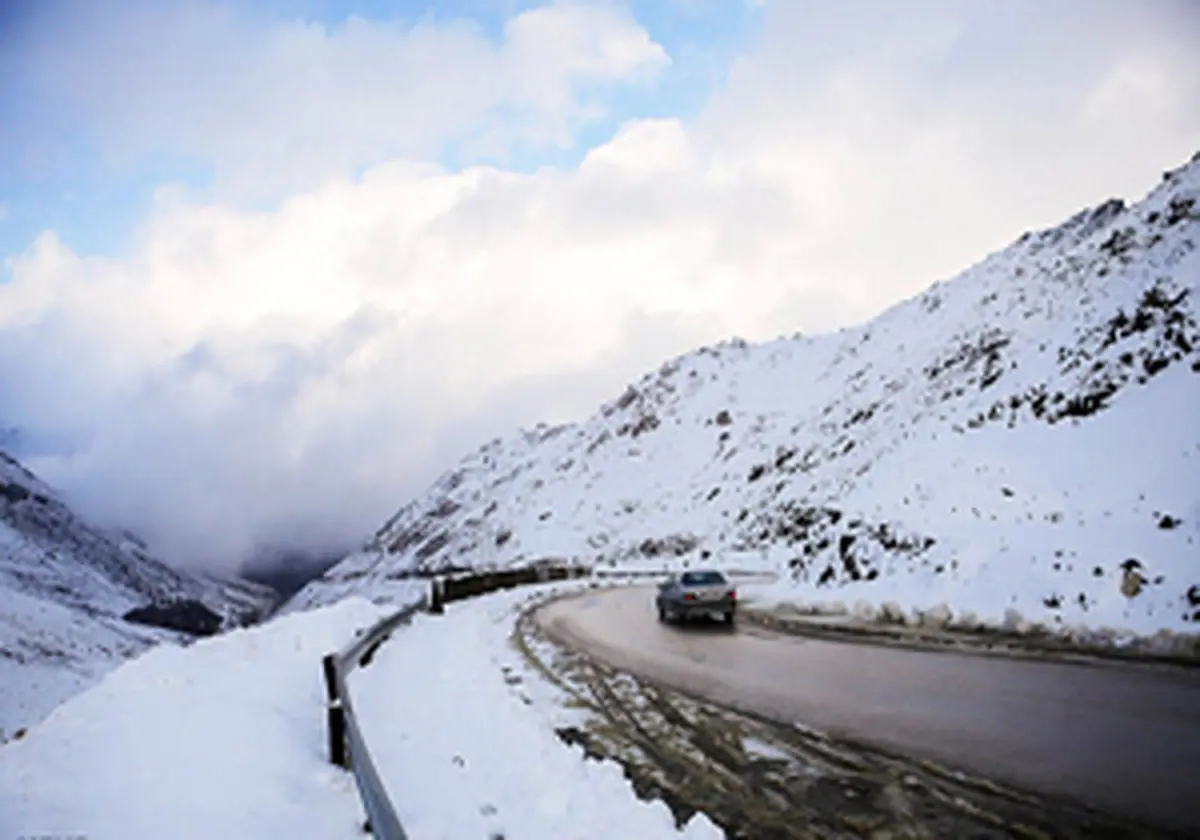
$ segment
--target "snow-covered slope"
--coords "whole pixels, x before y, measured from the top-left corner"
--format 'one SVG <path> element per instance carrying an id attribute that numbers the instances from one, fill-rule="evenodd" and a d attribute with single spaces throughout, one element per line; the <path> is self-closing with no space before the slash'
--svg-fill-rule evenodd
<path id="1" fill-rule="evenodd" d="M 287 616 L 199 642 L 185 651 L 163 646 L 116 670 L 91 689 L 63 704 L 25 737 L 0 748 L 0 834 L 1 838 L 86 836 L 90 840 L 281 838 L 296 840 L 363 837 L 364 816 L 353 777 L 326 760 L 325 693 L 318 660 L 382 618 L 385 610 L 353 597 L 331 608 Z M 356 708 L 377 766 L 410 837 L 559 839 L 629 837 L 641 840 L 713 840 L 724 836 L 705 815 L 696 814 L 681 831 L 666 803 L 639 801 L 617 762 L 585 760 L 578 749 L 564 749 L 555 727 L 583 724 L 583 713 L 563 705 L 569 695 L 547 681 L 510 646 L 509 639 L 527 593 L 509 591 L 461 605 L 453 622 L 420 615 L 380 651 L 377 664 L 350 677 Z M 412 680 L 414 669 L 430 678 Z"/>
<path id="2" fill-rule="evenodd" d="M 95 527 L 77 517 L 45 484 L 15 460 L 0 451 L 0 736 L 37 721 L 55 706 L 125 659 L 159 641 L 184 639 L 180 634 L 126 621 L 121 617 L 134 608 L 180 601 L 199 601 L 221 618 L 224 627 L 238 626 L 255 621 L 273 606 L 275 595 L 268 589 L 245 581 L 223 580 L 180 572 L 153 558 L 135 537 Z"/>
<path id="3" fill-rule="evenodd" d="M 1013 609 L 1038 620 L 1156 629 L 1194 629 L 1200 610 L 1200 340 L 1196 314 L 1200 267 L 1200 161 L 1198 155 L 1132 208 L 1114 200 L 1078 214 L 1056 228 L 1027 235 L 968 270 L 854 329 L 751 346 L 736 340 L 669 361 L 580 424 L 532 429 L 482 447 L 395 515 L 368 544 L 300 592 L 293 605 L 323 604 L 351 592 L 374 592 L 414 569 L 506 565 L 551 556 L 605 563 L 662 562 L 664 558 L 781 570 L 804 597 L 929 605 L 941 602 L 991 618 Z"/>
<path id="4" fill-rule="evenodd" d="M 317 711 L 325 700 L 318 659 L 379 618 L 380 610 L 356 598 L 334 607 L 203 640 L 185 650 L 164 644 L 107 675 L 95 686 L 62 704 L 25 737 L 0 747 L 0 837 L 77 837 L 139 840 L 143 838 L 324 838 L 361 836 L 362 813 L 352 777 L 328 762 L 323 751 L 325 719 Z"/>

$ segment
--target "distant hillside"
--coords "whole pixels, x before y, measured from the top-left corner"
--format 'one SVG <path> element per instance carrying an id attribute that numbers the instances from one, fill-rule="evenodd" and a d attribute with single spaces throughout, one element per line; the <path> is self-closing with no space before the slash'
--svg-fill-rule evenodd
<path id="1" fill-rule="evenodd" d="M 77 517 L 58 497 L 54 491 L 13 458 L 0 451 L 0 729 L 8 734 L 37 720 L 58 704 L 127 658 L 160 641 L 186 641 L 189 635 L 125 620 L 122 616 L 139 609 L 155 620 L 199 630 L 212 629 L 202 617 L 209 614 L 216 626 L 232 627 L 255 622 L 273 607 L 278 597 L 269 589 L 246 581 L 219 579 L 179 572 L 151 556 L 144 545 L 130 534 L 101 529 Z"/>
<path id="2" fill-rule="evenodd" d="M 614 564 L 709 563 L 779 569 L 805 598 L 904 602 L 918 607 L 942 602 L 992 618 L 1010 607 L 1043 621 L 1117 625 L 1138 630 L 1193 629 L 1200 612 L 1200 335 L 1196 314 L 1200 266 L 1200 155 L 1131 207 L 1112 199 L 1049 230 L 1027 234 L 1002 251 L 860 326 L 821 336 L 799 336 L 754 346 L 735 340 L 668 361 L 579 424 L 537 428 L 486 444 L 396 513 L 364 547 L 304 589 L 291 606 L 325 603 L 351 592 L 381 593 L 409 572 L 465 566 L 508 566 L 550 556 Z"/>
<path id="3" fill-rule="evenodd" d="M 248 580 L 271 588 L 283 599 L 289 598 L 300 590 L 310 581 L 324 573 L 344 556 L 344 551 L 340 553 L 325 553 L 300 550 L 262 551 L 242 566 L 241 576 Z"/>

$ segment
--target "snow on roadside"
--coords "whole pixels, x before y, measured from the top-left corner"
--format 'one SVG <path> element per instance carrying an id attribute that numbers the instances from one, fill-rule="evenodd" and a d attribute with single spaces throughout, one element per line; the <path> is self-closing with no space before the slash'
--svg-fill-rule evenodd
<path id="1" fill-rule="evenodd" d="M 703 815 L 697 815 L 680 831 L 665 803 L 638 801 L 619 764 L 585 759 L 579 747 L 566 747 L 555 734 L 555 727 L 580 721 L 562 705 L 562 694 L 529 666 L 511 643 L 512 630 L 524 604 L 536 593 L 576 587 L 578 583 L 507 591 L 447 606 L 445 616 L 420 615 L 382 647 L 369 667 L 350 676 L 350 689 L 364 734 L 406 830 L 412 838 L 466 838 L 513 837 L 525 840 L 622 837 L 687 839 L 718 838 L 724 834 Z"/>
<path id="2" fill-rule="evenodd" d="M 93 614 L 0 586 L 0 704 L 0 743 L 42 720 L 58 705 L 92 685 L 121 663 L 159 642 L 178 644 L 182 636 L 167 631 L 129 623 L 110 616 Z"/>
<path id="3" fill-rule="evenodd" d="M 359 628 L 369 626 L 388 610 L 361 599 L 351 599 L 328 608 L 280 618 L 260 626 L 231 632 L 187 647 L 159 646 L 112 672 L 96 686 L 64 703 L 23 738 L 0 747 L 0 838 L 28 836 L 85 836 L 92 840 L 151 838 L 359 838 L 362 813 L 352 776 L 328 764 L 321 656 L 344 645 Z"/>

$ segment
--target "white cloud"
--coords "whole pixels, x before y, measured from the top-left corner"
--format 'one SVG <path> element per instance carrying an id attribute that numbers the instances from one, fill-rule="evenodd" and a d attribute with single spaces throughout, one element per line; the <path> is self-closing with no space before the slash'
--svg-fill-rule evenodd
<path id="1" fill-rule="evenodd" d="M 359 539 L 463 452 L 518 424 L 580 416 L 666 356 L 734 333 L 754 338 L 831 328 L 860 319 L 979 258 L 1034 225 L 1051 223 L 1113 193 L 1134 197 L 1196 150 L 1198 58 L 1190 48 L 1196 16 L 1180 5 L 1085 4 L 1081 7 L 1006 4 L 999 13 L 971 4 L 829 6 L 771 3 L 760 42 L 696 121 L 632 120 L 574 170 L 522 174 L 483 167 L 455 173 L 400 159 L 372 166 L 358 181 L 336 178 L 294 193 L 272 212 L 253 212 L 227 202 L 204 204 L 164 188 L 129 259 L 80 258 L 49 234 L 13 263 L 13 281 L 0 287 L 0 369 L 6 419 L 78 443 L 76 452 L 34 464 L 96 513 L 133 524 L 176 557 L 193 563 L 228 563 L 259 541 L 332 542 Z M 667 60 L 623 12 L 563 5 L 518 17 L 487 61 L 517 86 L 544 138 L 583 104 L 568 81 L 578 75 L 629 79 Z M 171 112 L 192 128 L 214 121 L 197 146 L 237 160 L 231 137 L 255 137 L 278 125 L 277 149 L 297 138 L 305 154 L 340 156 L 340 143 L 384 143 L 373 133 L 320 125 L 299 98 L 297 83 L 269 70 L 310 66 L 272 58 L 275 43 L 246 50 L 238 66 L 256 68 L 240 92 L 269 115 L 226 126 L 212 105 L 215 83 Z M 406 96 L 362 82 L 367 68 L 388 75 L 390 34 L 363 30 L 349 76 L 383 99 Z M 450 29 L 403 36 L 434 39 L 420 49 L 473 62 L 477 32 Z M 466 95 L 468 71 L 454 70 L 438 90 L 475 116 L 501 99 Z M 289 50 L 333 50 L 328 32 L 281 32 Z M 413 155 L 460 117 L 432 127 L 413 123 Z M 511 136 L 512 122 L 484 119 L 477 132 Z M 150 131 L 151 115 L 137 108 L 119 116 Z M 174 88 L 164 84 L 147 95 L 158 103 Z M 348 119 L 376 108 L 349 102 Z"/>
<path id="2" fill-rule="evenodd" d="M 98 146 L 116 162 L 151 154 L 184 155 L 214 168 L 223 195 L 235 198 L 275 197 L 285 190 L 313 187 L 332 174 L 344 175 L 391 156 L 424 157 L 437 156 L 449 140 L 473 144 L 499 155 L 515 144 L 570 146 L 575 126 L 602 113 L 604 84 L 649 82 L 670 59 L 625 10 L 609 3 L 559 3 L 522 12 L 508 21 L 497 43 L 469 21 L 371 21 L 353 16 L 336 28 L 298 21 L 266 23 L 226 5 L 186 2 L 167 5 L 137 3 L 114 7 L 78 6 L 68 26 L 30 52 L 28 72 L 50 102 L 87 115 Z"/>
<path id="3" fill-rule="evenodd" d="M 617 175 L 640 151 L 637 145 L 573 173 L 512 174 L 484 168 L 451 175 L 405 164 L 377 166 L 358 183 L 332 183 L 267 214 L 185 204 L 167 193 L 130 260 L 80 259 L 49 234 L 12 265 L 13 281 L 0 290 L 0 368 L 7 372 L 6 404 L 57 438 L 83 440 L 83 450 L 69 458 L 34 462 L 48 477 L 78 494 L 96 515 L 138 524 L 152 539 L 189 561 L 238 556 L 259 539 L 347 539 L 368 532 L 408 491 L 485 438 L 539 418 L 575 416 L 638 369 L 719 333 L 758 311 L 739 300 L 750 282 L 737 265 L 711 268 L 712 244 L 722 240 L 717 204 L 735 205 L 740 187 L 688 186 L 693 170 L 668 178 Z M 662 191 L 670 196 L 661 207 L 643 208 L 642 223 L 609 212 Z M 671 221 L 676 200 L 713 204 Z M 695 299 L 691 308 L 677 305 L 680 295 Z M 629 133 L 655 133 L 649 125 Z"/>

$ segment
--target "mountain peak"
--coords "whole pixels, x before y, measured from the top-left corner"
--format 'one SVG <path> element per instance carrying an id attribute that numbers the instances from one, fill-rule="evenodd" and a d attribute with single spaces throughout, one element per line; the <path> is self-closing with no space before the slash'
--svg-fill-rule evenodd
<path id="1" fill-rule="evenodd" d="M 299 604 L 321 603 L 350 591 L 371 592 L 397 576 L 452 568 L 505 566 L 559 556 L 597 564 L 713 563 L 778 571 L 806 598 L 944 600 L 984 614 L 1016 608 L 1052 622 L 1114 623 L 1146 630 L 1189 627 L 1197 616 L 1184 596 L 1195 583 L 1193 539 L 1200 534 L 1193 461 L 1200 451 L 1193 419 L 1200 411 L 1200 333 L 1194 308 L 1200 272 L 1200 157 L 1172 172 L 1137 205 L 1110 199 L 1046 230 L 1028 234 L 952 279 L 940 282 L 866 323 L 825 335 L 787 338 L 756 345 L 735 338 L 670 360 L 631 384 L 582 423 L 530 428 L 469 455 L 388 521 L 368 544 L 300 593 Z M 1133 556 L 1146 567 L 1149 585 L 1133 600 L 1119 591 L 1120 564 Z"/>

